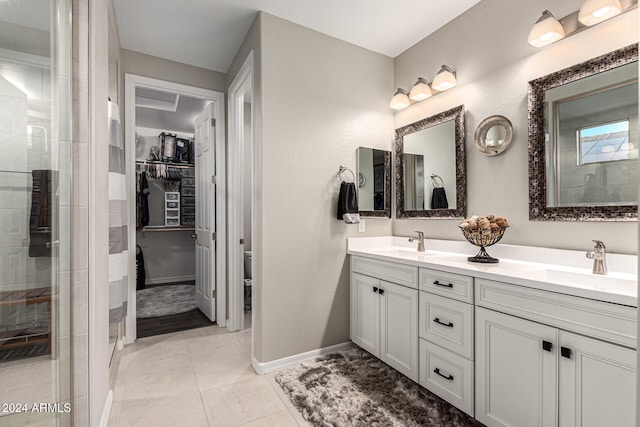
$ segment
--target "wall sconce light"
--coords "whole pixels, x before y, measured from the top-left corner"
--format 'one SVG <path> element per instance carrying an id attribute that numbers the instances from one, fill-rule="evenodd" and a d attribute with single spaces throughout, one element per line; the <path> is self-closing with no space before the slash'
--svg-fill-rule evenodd
<path id="1" fill-rule="evenodd" d="M 533 46 L 539 48 L 548 45 L 565 37 L 565 33 L 563 28 L 559 21 L 554 17 L 552 13 L 547 10 L 545 10 L 529 32 L 528 43 Z"/>
<path id="2" fill-rule="evenodd" d="M 432 96 L 432 92 L 429 86 L 427 81 L 422 77 L 418 77 L 418 78 L 411 90 L 409 96 L 410 99 L 416 101 L 421 101 L 428 98 Z"/>
<path id="3" fill-rule="evenodd" d="M 389 105 L 391 109 L 400 110 L 409 106 L 412 102 L 420 102 L 434 95 L 432 89 L 437 91 L 436 94 L 443 91 L 450 89 L 456 86 L 457 82 L 455 72 L 449 67 L 444 64 L 434 78 L 430 88 L 428 81 L 424 77 L 419 77 L 409 93 L 402 88 L 398 88 L 392 98 Z"/>
<path id="4" fill-rule="evenodd" d="M 455 73 L 451 68 L 446 65 L 442 65 L 442 67 L 434 78 L 432 84 L 432 88 L 436 90 L 441 92 L 452 88 L 456 86 L 457 82 L 456 78 Z"/>
<path id="5" fill-rule="evenodd" d="M 410 101 L 407 93 L 403 88 L 398 88 L 395 93 L 390 102 L 389 107 L 396 110 L 400 110 L 405 108 L 410 105 Z"/>
<path id="6" fill-rule="evenodd" d="M 638 5 L 638 0 L 590 0 L 585 0 L 582 4 L 579 10 L 559 20 L 557 20 L 547 9 L 543 12 L 541 17 L 536 21 L 529 34 L 528 39 L 528 43 L 533 46 L 539 48 L 553 43 L 562 39 L 578 33 L 592 26 L 618 15 L 635 9 Z"/>

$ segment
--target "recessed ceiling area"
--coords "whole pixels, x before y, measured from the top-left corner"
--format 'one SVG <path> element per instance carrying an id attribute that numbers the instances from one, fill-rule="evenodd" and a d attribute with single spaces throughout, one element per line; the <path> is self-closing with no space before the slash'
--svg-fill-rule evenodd
<path id="1" fill-rule="evenodd" d="M 235 55 L 259 11 L 263 11 L 295 23 L 387 56 L 395 57 L 481 1 L 479 0 L 433 1 L 415 0 L 397 0 L 390 2 L 373 2 L 366 0 L 328 0 L 312 2 L 291 0 L 114 0 L 117 21 L 122 48 L 208 69 L 226 73 Z"/>
<path id="2" fill-rule="evenodd" d="M 171 132 L 180 132 L 190 134 L 194 134 L 194 120 L 204 109 L 210 101 L 147 88 L 139 87 L 136 90 L 136 126 L 159 129 Z"/>

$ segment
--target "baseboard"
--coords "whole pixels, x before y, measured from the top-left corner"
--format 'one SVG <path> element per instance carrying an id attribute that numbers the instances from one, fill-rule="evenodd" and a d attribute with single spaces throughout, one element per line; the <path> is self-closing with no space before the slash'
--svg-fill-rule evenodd
<path id="1" fill-rule="evenodd" d="M 195 281 L 195 275 L 186 275 L 184 276 L 162 277 L 153 279 L 149 279 L 145 281 L 145 285 L 153 285 L 158 284 L 169 283 L 189 281 Z"/>
<path id="2" fill-rule="evenodd" d="M 254 369 L 258 375 L 263 375 L 309 360 L 325 355 L 348 349 L 354 346 L 353 342 L 349 341 L 343 343 L 307 352 L 294 355 L 268 362 L 260 363 L 254 356 L 252 363 Z"/>
<path id="3" fill-rule="evenodd" d="M 111 409 L 113 400 L 113 391 L 110 389 L 107 396 L 101 417 L 99 426 L 102 427 L 107 427 Z"/>

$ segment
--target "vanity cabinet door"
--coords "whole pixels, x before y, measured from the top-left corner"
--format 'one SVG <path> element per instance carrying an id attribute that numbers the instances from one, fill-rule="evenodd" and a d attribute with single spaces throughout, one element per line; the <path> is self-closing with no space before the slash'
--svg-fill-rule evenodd
<path id="1" fill-rule="evenodd" d="M 380 359 L 414 381 L 418 383 L 418 335 L 417 331 L 418 315 L 418 290 L 382 281 L 380 281 L 380 323 L 381 327 L 380 354 Z"/>
<path id="2" fill-rule="evenodd" d="M 355 273 L 352 274 L 351 289 L 350 338 L 354 343 L 375 356 L 379 357 L 380 339 L 380 297 L 379 293 L 380 280 Z"/>
<path id="3" fill-rule="evenodd" d="M 635 426 L 635 405 L 636 351 L 627 348 L 566 332 L 560 331 L 560 427 Z"/>
<path id="4" fill-rule="evenodd" d="M 489 427 L 498 426 L 536 427 L 557 426 L 556 400 L 557 396 L 557 357 L 558 330 L 544 325 L 485 309 L 476 307 L 476 406 L 475 415 L 477 419 Z"/>

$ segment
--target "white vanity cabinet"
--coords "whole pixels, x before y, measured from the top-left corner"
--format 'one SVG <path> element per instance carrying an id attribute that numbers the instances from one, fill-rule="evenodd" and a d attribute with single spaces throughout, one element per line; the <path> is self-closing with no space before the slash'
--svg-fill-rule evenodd
<path id="1" fill-rule="evenodd" d="M 486 280 L 476 279 L 475 287 L 476 313 L 475 319 L 476 365 L 476 418 L 489 427 L 498 426 L 629 426 L 634 425 L 635 391 L 635 350 L 628 347 L 635 347 L 635 308 Z M 601 339 L 588 338 L 580 334 L 595 336 Z"/>
<path id="2" fill-rule="evenodd" d="M 358 257 L 352 257 L 351 290 L 351 320 L 350 337 L 354 343 L 369 352 L 414 381 L 418 382 L 418 335 L 417 331 L 418 313 L 417 267 Z"/>
<path id="3" fill-rule="evenodd" d="M 474 323 L 473 296 L 473 277 L 421 268 L 420 272 L 419 321 L 420 350 L 419 357 L 420 385 L 472 416 L 474 412 L 474 362 L 473 327 Z"/>

